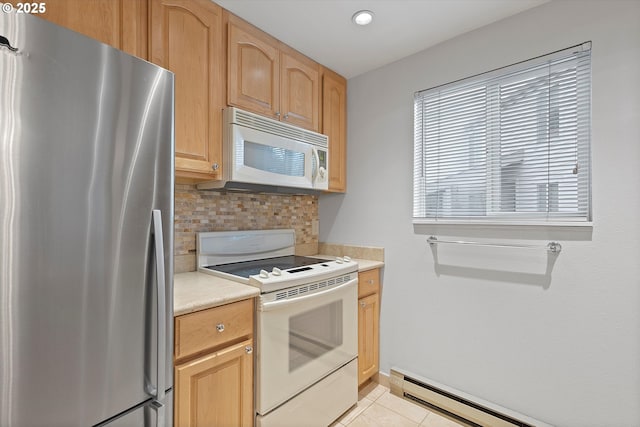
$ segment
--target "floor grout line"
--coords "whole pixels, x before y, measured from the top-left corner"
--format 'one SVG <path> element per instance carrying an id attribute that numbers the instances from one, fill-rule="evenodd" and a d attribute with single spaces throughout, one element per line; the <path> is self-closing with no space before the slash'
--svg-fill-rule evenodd
<path id="1" fill-rule="evenodd" d="M 365 399 L 371 402 L 358 413 L 359 414 L 350 419 L 348 423 L 339 423 L 334 427 L 347 427 L 358 420 L 360 420 L 360 424 L 371 424 L 372 419 L 365 415 L 364 412 L 374 405 L 379 408 L 385 409 L 402 418 L 406 421 L 417 427 L 422 426 L 433 413 L 436 419 L 437 418 L 441 417 L 428 409 L 395 395 L 391 394 L 390 389 L 387 387 L 379 385 L 369 385 L 366 387 L 372 387 L 367 394 L 362 394 L 359 391 L 358 402 L 360 402 Z M 378 402 L 386 393 L 388 393 L 396 398 L 407 402 L 425 410 L 426 413 L 418 423 L 415 420 L 408 417 L 398 409 L 395 409 Z M 379 389 L 380 386 L 385 390 L 374 398 L 370 394 Z"/>

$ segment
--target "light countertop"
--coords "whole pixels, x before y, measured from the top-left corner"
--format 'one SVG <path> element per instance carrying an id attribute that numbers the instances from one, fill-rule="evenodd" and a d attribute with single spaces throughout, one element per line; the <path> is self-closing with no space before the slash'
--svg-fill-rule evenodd
<path id="1" fill-rule="evenodd" d="M 185 314 L 242 300 L 258 296 L 260 292 L 258 288 L 233 281 L 209 274 L 197 272 L 188 272 L 174 274 L 174 316 Z M 358 263 L 359 271 L 364 271 L 383 267 L 384 263 L 379 261 L 352 259 Z M 326 256 L 319 254 L 317 258 L 334 259 L 334 256 Z"/>
<path id="2" fill-rule="evenodd" d="M 384 262 L 380 261 L 369 260 L 359 259 L 352 259 L 358 263 L 359 270 L 357 271 L 361 272 L 377 268 L 381 268 L 384 267 Z"/>
<path id="3" fill-rule="evenodd" d="M 174 316 L 188 313 L 222 305 L 229 303 L 254 297 L 259 295 L 260 291 L 258 288 L 205 273 L 195 272 L 187 272 L 174 275 Z"/>

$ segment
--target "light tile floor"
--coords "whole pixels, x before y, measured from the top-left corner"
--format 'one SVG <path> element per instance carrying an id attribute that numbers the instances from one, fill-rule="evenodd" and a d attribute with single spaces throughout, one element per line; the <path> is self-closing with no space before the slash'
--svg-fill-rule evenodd
<path id="1" fill-rule="evenodd" d="M 386 426 L 401 427 L 460 427 L 461 425 L 413 403 L 391 394 L 388 388 L 375 383 L 371 383 L 360 390 L 357 405 L 332 424 L 333 427 L 382 427 Z"/>

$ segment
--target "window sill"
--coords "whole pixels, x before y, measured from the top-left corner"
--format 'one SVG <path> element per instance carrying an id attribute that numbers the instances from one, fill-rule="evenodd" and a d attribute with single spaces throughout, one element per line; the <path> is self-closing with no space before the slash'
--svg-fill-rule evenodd
<path id="1" fill-rule="evenodd" d="M 437 220 L 413 219 L 413 224 L 416 225 L 436 226 L 440 225 L 445 226 L 460 226 L 478 228 L 504 228 L 517 227 L 518 229 L 525 228 L 555 228 L 580 229 L 593 227 L 593 221 L 577 221 L 573 222 L 567 221 L 516 221 L 484 221 L 462 220 Z"/>
<path id="2" fill-rule="evenodd" d="M 535 240 L 592 241 L 593 225 L 592 221 L 572 222 L 554 222 L 550 223 L 515 221 L 511 222 L 457 221 L 439 221 L 413 220 L 414 235 L 438 235 L 458 236 L 462 238 L 485 238 Z"/>

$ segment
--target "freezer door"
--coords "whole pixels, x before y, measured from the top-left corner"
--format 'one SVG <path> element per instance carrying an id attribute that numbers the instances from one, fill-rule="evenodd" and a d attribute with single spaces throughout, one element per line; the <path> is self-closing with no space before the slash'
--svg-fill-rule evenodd
<path id="1" fill-rule="evenodd" d="M 65 427 L 96 425 L 143 403 L 158 394 L 158 360 L 167 362 L 161 368 L 166 389 L 172 388 L 173 166 L 173 76 L 170 72 L 35 17 L 14 12 L 0 14 L 0 33 L 16 51 L 0 45 L 0 426 Z M 158 260 L 164 261 L 166 313 L 158 317 Z M 152 211 L 161 212 L 163 253 L 156 259 L 157 236 Z M 163 357 L 158 357 L 158 342 L 164 342 Z M 164 331 L 164 340 L 158 340 L 158 332 Z"/>

